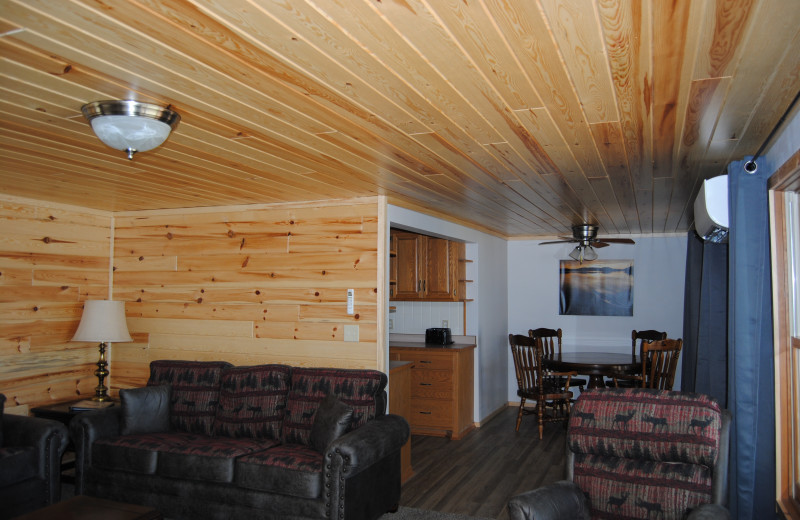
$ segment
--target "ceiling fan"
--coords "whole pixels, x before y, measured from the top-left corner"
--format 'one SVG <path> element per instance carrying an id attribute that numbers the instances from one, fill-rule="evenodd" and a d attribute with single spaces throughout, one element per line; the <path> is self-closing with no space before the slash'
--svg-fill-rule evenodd
<path id="1" fill-rule="evenodd" d="M 598 256 L 594 248 L 606 247 L 612 243 L 627 244 L 636 244 L 632 239 L 624 238 L 597 238 L 598 225 L 590 224 L 582 224 L 572 226 L 572 237 L 561 237 L 562 240 L 543 242 L 538 245 L 542 245 L 560 243 L 577 243 L 576 247 L 568 256 L 579 262 L 596 260 Z"/>

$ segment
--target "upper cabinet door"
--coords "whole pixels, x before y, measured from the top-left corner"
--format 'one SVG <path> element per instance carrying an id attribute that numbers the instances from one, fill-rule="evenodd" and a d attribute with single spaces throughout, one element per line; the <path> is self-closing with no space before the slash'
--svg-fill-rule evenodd
<path id="1" fill-rule="evenodd" d="M 397 231 L 392 231 L 392 241 L 395 245 L 396 259 L 396 279 L 393 300 L 418 300 L 422 298 L 423 292 L 423 273 L 426 262 L 425 253 L 425 236 L 413 233 Z"/>
<path id="2" fill-rule="evenodd" d="M 424 298 L 432 300 L 455 300 L 454 294 L 456 283 L 457 259 L 454 254 L 453 242 L 443 239 L 427 237 L 427 258 L 426 273 L 423 279 Z"/>
<path id="3" fill-rule="evenodd" d="M 390 299 L 394 301 L 459 301 L 465 297 L 462 257 L 464 253 L 464 244 L 443 239 L 397 230 L 391 230 L 390 289 Z"/>

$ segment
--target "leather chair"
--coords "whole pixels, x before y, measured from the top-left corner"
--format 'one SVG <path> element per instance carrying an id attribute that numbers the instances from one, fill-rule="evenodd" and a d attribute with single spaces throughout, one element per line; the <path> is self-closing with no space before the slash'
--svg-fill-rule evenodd
<path id="1" fill-rule="evenodd" d="M 628 389 L 590 389 L 579 396 L 570 418 L 567 436 L 566 479 L 514 497 L 507 503 L 511 520 L 568 520 L 611 517 L 677 519 L 729 519 L 726 509 L 730 426 L 731 415 L 710 396 L 653 389 L 632 388 Z"/>
<path id="2" fill-rule="evenodd" d="M 11 518 L 60 501 L 61 492 L 61 458 L 67 446 L 69 438 L 66 426 L 57 421 L 33 417 L 12 415 L 3 413 L 6 397 L 0 393 L 0 421 L 2 425 L 2 434 L 0 438 L 0 519 Z"/>

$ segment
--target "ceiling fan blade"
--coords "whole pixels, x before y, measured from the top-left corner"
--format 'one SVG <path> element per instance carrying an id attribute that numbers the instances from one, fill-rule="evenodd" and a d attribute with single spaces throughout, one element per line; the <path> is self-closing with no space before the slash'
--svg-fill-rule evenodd
<path id="1" fill-rule="evenodd" d="M 596 241 L 592 241 L 592 243 L 590 244 L 592 247 L 599 248 L 607 247 L 611 244 L 605 243 L 607 242 Z"/>
<path id="2" fill-rule="evenodd" d="M 554 244 L 559 243 L 563 243 L 578 242 L 578 241 L 571 239 L 567 240 L 560 240 L 544 242 L 542 242 L 538 245 Z"/>
<path id="3" fill-rule="evenodd" d="M 626 238 L 597 238 L 596 240 L 608 243 L 631 244 L 635 244 L 635 243 L 632 239 Z"/>

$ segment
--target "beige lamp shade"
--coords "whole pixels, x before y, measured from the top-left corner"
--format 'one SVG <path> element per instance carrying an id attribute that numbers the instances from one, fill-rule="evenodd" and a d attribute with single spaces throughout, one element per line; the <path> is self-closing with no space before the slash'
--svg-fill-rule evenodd
<path id="1" fill-rule="evenodd" d="M 102 300 L 86 300 L 81 320 L 78 328 L 71 341 L 123 342 L 133 341 L 127 329 L 124 301 Z"/>

